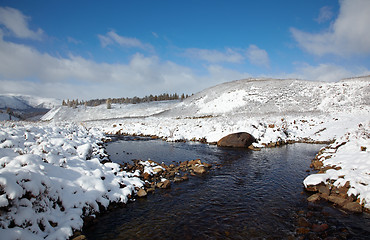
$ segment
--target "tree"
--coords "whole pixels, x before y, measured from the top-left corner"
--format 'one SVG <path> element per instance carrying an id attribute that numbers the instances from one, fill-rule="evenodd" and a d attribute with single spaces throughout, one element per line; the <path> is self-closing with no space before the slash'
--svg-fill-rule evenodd
<path id="1" fill-rule="evenodd" d="M 107 109 L 111 109 L 111 106 L 112 102 L 111 98 L 108 98 L 106 101 Z"/>

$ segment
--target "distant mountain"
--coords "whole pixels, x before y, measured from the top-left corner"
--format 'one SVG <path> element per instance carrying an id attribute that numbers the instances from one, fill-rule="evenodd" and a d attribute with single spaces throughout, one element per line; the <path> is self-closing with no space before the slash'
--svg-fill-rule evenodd
<path id="1" fill-rule="evenodd" d="M 36 117 L 37 120 L 37 116 L 42 115 L 54 107 L 60 105 L 61 101 L 56 99 L 50 98 L 45 98 L 33 96 L 25 95 L 3 94 L 0 97 L 0 109 L 2 114 L 9 114 L 5 111 L 11 111 L 11 116 L 21 119 L 27 119 Z"/>
<path id="2" fill-rule="evenodd" d="M 0 95 L 0 109 L 5 109 L 10 108 L 14 110 L 25 110 L 35 108 L 50 109 L 56 106 L 60 105 L 61 101 L 57 99 L 51 98 L 45 98 L 33 96 L 25 95 L 1 94 L 3 95 Z"/>

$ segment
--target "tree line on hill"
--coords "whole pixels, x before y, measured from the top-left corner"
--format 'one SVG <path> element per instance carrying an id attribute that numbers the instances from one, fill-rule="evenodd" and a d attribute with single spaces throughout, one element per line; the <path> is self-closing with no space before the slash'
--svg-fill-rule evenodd
<path id="1" fill-rule="evenodd" d="M 86 101 L 80 101 L 77 99 L 73 100 L 69 100 L 69 98 L 67 101 L 63 100 L 62 103 L 63 106 L 67 106 L 75 108 L 79 105 L 90 106 L 97 106 L 103 104 L 107 104 L 107 108 L 110 108 L 112 103 L 119 104 L 134 104 L 148 102 L 158 101 L 175 100 L 180 100 L 178 99 L 185 100 L 183 99 L 190 97 L 188 96 L 190 95 L 182 93 L 180 97 L 177 93 L 172 94 L 165 93 L 158 95 L 152 95 L 146 96 L 141 98 L 136 96 L 131 98 L 127 97 L 119 98 L 98 99 L 94 99 Z"/>

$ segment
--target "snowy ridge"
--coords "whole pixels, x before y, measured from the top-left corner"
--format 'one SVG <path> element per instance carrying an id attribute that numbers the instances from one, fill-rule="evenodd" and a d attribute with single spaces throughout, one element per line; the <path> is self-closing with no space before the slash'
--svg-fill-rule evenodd
<path id="1" fill-rule="evenodd" d="M 308 113 L 334 111 L 352 111 L 354 107 L 360 109 L 369 107 L 370 103 L 370 80 L 356 81 L 357 80 L 344 81 L 337 83 L 325 83 L 309 81 L 295 80 L 262 79 L 264 80 L 246 79 L 221 84 L 203 91 L 185 100 L 182 104 L 167 112 L 167 116 L 175 115 L 182 116 L 198 116 L 228 114 L 241 114 L 249 116 L 272 114 Z"/>
<path id="2" fill-rule="evenodd" d="M 144 117 L 154 115 L 162 112 L 167 110 L 171 108 L 179 103 L 178 101 L 162 101 L 160 102 L 154 102 L 135 104 L 112 104 L 111 109 L 107 109 L 105 104 L 94 107 L 76 106 L 78 107 L 74 109 L 69 107 L 63 106 L 59 106 L 52 109 L 46 114 L 40 120 L 47 121 L 53 120 L 56 121 L 72 121 L 76 122 L 85 121 L 91 121 L 121 118 Z"/>
<path id="3" fill-rule="evenodd" d="M 60 101 L 56 99 L 50 98 L 45 98 L 33 96 L 24 95 L 6 94 L 2 94 L 4 95 L 0 95 L 0 109 L 4 109 L 9 108 L 16 110 L 25 110 L 35 108 L 41 108 L 50 109 L 56 106 L 60 105 Z"/>
<path id="4" fill-rule="evenodd" d="M 75 109 L 64 107 L 58 107 L 42 118 L 42 120 L 67 121 L 73 121 L 78 122 L 83 121 L 133 117 L 146 117 L 155 115 L 157 117 L 198 117 L 228 115 L 241 115 L 248 117 L 274 115 L 282 116 L 288 115 L 307 114 L 311 115 L 316 113 L 339 112 L 369 111 L 370 107 L 370 79 L 365 78 L 360 81 L 355 79 L 335 83 L 327 83 L 287 79 L 286 80 L 272 79 L 247 79 L 224 83 L 207 89 L 196 94 L 186 99 L 182 102 L 175 101 L 161 102 L 156 102 L 137 104 L 113 104 L 112 109 L 106 109 L 106 105 L 102 105 L 95 107 L 88 107 L 80 106 Z"/>

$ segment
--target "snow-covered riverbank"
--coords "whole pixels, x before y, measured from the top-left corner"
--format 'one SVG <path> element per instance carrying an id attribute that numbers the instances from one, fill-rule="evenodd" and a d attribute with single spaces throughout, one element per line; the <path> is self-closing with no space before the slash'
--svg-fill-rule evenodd
<path id="1" fill-rule="evenodd" d="M 74 230 L 81 229 L 83 225 L 83 217 L 99 211 L 99 206 L 107 207 L 112 202 L 127 202 L 129 194 L 136 191 L 134 187 L 141 187 L 143 183 L 140 179 L 125 171 L 121 171 L 118 164 L 106 162 L 107 157 L 103 149 L 98 144 L 103 136 L 101 132 L 94 129 L 87 130 L 81 126 L 73 124 L 66 125 L 19 123 L 4 122 L 0 126 L 0 235 L 2 239 L 68 239 L 72 234 Z"/>

